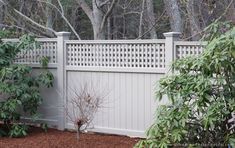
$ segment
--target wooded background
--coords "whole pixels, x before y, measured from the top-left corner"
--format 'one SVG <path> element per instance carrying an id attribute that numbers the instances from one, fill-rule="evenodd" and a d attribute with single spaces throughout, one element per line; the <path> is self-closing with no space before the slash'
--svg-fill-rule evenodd
<path id="1" fill-rule="evenodd" d="M 68 31 L 72 32 L 72 38 L 85 40 L 92 39 L 143 39 L 164 38 L 162 33 L 172 31 L 182 32 L 182 38 L 185 40 L 199 40 L 203 33 L 203 29 L 218 19 L 222 21 L 232 21 L 235 25 L 235 0 L 0 0 L 0 29 L 15 32 L 11 37 L 17 37 L 26 33 L 30 33 L 40 37 L 55 37 L 55 32 L 60 31 Z"/>

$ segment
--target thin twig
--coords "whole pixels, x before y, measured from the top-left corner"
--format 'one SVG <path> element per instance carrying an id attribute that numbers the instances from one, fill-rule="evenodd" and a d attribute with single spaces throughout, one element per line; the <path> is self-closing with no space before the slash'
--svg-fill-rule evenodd
<path id="1" fill-rule="evenodd" d="M 140 39 L 147 34 L 155 27 L 156 27 L 157 24 L 164 15 L 166 11 L 165 9 L 164 11 L 159 18 L 155 21 L 154 25 L 150 28 L 144 33 L 142 34 L 143 35 L 137 38 L 136 39 L 136 40 Z"/>

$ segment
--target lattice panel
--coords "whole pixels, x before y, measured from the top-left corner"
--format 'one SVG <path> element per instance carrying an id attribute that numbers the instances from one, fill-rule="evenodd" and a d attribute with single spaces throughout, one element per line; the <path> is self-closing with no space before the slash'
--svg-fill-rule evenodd
<path id="1" fill-rule="evenodd" d="M 78 43 L 66 43 L 67 50 L 66 48 L 67 54 L 67 66 L 92 67 L 112 67 L 143 68 L 165 68 L 165 43 L 113 43 L 109 44 L 105 43 L 90 43 L 86 44 Z"/>
<path id="2" fill-rule="evenodd" d="M 193 55 L 197 55 L 201 54 L 203 50 L 203 46 L 201 45 L 176 45 L 176 58 L 179 59 L 189 56 Z"/>
<path id="3" fill-rule="evenodd" d="M 27 52 L 25 51 L 24 51 L 20 53 L 15 61 L 17 63 L 37 64 L 41 63 L 40 62 L 41 57 L 49 57 L 50 59 L 49 63 L 52 64 L 58 63 L 57 62 L 57 42 L 55 41 L 40 41 L 40 45 L 39 49 L 28 50 Z"/>

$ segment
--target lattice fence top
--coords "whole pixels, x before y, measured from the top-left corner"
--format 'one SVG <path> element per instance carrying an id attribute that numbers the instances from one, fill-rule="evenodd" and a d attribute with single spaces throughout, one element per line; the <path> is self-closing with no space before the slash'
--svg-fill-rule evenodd
<path id="1" fill-rule="evenodd" d="M 66 42 L 66 46 L 67 56 L 66 62 L 67 66 L 84 67 L 96 67 L 129 68 L 165 68 L 165 43 L 160 41 L 161 40 L 155 41 L 156 40 L 150 41 L 146 42 L 142 41 L 142 43 L 137 41 L 115 41 L 109 42 L 105 41 L 95 42 L 82 42 L 70 41 Z"/>
<path id="2" fill-rule="evenodd" d="M 57 62 L 57 39 L 37 39 L 37 40 L 39 43 L 39 47 L 38 49 L 26 50 L 21 52 L 17 57 L 15 61 L 15 63 L 30 64 L 39 64 L 42 57 L 49 57 L 50 59 L 49 63 L 52 64 L 56 64 Z M 16 42 L 19 40 L 12 39 L 14 40 L 9 39 L 4 41 L 9 41 Z"/>
<path id="3" fill-rule="evenodd" d="M 202 53 L 205 43 L 201 42 L 196 42 L 174 41 L 174 47 L 169 48 L 168 43 L 164 40 L 159 39 L 155 40 L 89 40 L 82 41 L 76 40 L 65 40 L 61 46 L 57 39 L 57 38 L 48 39 L 47 37 L 42 39 L 36 39 L 40 44 L 39 49 L 35 49 L 26 51 L 20 53 L 15 61 L 16 63 L 27 64 L 39 64 L 41 57 L 50 57 L 49 64 L 56 64 L 63 59 L 68 69 L 93 70 L 99 71 L 103 69 L 109 71 L 116 70 L 130 72 L 130 71 L 137 72 L 164 72 L 168 69 L 169 62 L 169 57 L 173 51 L 173 49 L 177 60 L 191 55 L 198 55 Z M 61 59 L 58 59 L 58 49 L 66 54 L 64 57 L 60 57 Z M 19 40 L 13 39 L 7 39 L 6 41 L 16 42 Z"/>
<path id="4" fill-rule="evenodd" d="M 180 59 L 185 57 L 195 55 L 193 56 L 201 54 L 203 50 L 204 44 L 205 46 L 205 43 L 199 42 L 192 42 L 178 41 L 173 44 L 175 44 L 176 56 L 177 59 Z"/>

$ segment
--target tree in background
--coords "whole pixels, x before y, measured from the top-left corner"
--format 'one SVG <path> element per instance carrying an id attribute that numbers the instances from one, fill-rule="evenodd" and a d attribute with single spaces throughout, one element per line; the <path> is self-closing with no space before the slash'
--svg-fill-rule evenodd
<path id="1" fill-rule="evenodd" d="M 40 37 L 55 37 L 54 33 L 58 31 L 71 31 L 73 39 L 135 39 L 160 38 L 164 37 L 161 33 L 172 31 L 182 32 L 183 39 L 188 40 L 197 40 L 201 38 L 203 30 L 214 21 L 219 18 L 225 21 L 228 20 L 234 22 L 235 13 L 235 0 L 226 0 L 222 1 L 214 0 L 136 0 L 16 0 L 0 0 L 1 5 L 5 8 L 0 10 L 5 12 L 0 17 L 1 26 L 5 29 L 15 30 L 20 35 L 21 34 L 30 32 Z"/>
<path id="2" fill-rule="evenodd" d="M 92 9 L 85 0 L 76 0 L 82 9 L 88 17 L 91 22 L 94 35 L 94 39 L 105 39 L 105 26 L 107 22 L 108 18 L 111 14 L 114 7 L 118 0 L 104 0 L 106 1 L 98 0 L 92 0 Z"/>
<path id="3" fill-rule="evenodd" d="M 165 7 L 168 15 L 171 27 L 171 31 L 176 32 L 182 32 L 183 30 L 183 26 L 182 22 L 183 23 L 180 11 L 179 5 L 177 1 L 178 0 L 164 0 Z"/>

